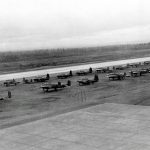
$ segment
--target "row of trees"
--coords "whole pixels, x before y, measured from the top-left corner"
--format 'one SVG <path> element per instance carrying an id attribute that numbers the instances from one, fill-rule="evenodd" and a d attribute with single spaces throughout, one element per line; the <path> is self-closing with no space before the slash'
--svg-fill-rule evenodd
<path id="1" fill-rule="evenodd" d="M 106 53 L 111 51 L 124 50 L 129 50 L 148 49 L 150 48 L 150 43 L 145 43 L 141 44 L 136 44 L 122 45 L 108 46 L 98 47 L 80 48 L 56 49 L 35 50 L 31 51 L 25 51 L 7 52 L 0 52 L 0 62 L 12 62 L 36 60 L 41 59 L 58 58 L 64 57 L 79 56 L 89 56 L 95 54 L 100 54 L 104 52 Z"/>

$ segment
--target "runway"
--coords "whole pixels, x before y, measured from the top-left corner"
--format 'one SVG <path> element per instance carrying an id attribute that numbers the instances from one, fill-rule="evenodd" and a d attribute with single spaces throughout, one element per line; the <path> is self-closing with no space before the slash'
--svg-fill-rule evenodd
<path id="1" fill-rule="evenodd" d="M 130 63 L 135 63 L 147 61 L 150 61 L 150 57 L 145 57 L 141 58 L 138 58 L 122 60 L 114 61 L 105 62 L 97 63 L 84 64 L 80 65 L 64 67 L 54 68 L 50 69 L 46 69 L 40 70 L 30 71 L 15 73 L 6 74 L 0 75 L 0 81 L 12 79 L 19 79 L 25 77 L 39 76 L 44 75 L 48 73 L 51 75 L 62 73 L 69 72 L 67 71 L 73 70 L 71 71 L 83 70 L 88 69 L 90 67 L 95 68 L 106 67 L 120 65 L 124 65 Z"/>

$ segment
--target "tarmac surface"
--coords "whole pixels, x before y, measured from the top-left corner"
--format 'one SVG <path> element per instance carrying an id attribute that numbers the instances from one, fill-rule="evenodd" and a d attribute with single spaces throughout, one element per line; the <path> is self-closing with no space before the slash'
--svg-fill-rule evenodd
<path id="1" fill-rule="evenodd" d="M 63 114 L 20 125 L 0 130 L 0 150 L 150 150 L 150 106 L 143 106 L 120 104 L 106 103 L 104 104 L 98 105 Z"/>
<path id="2" fill-rule="evenodd" d="M 20 79 L 25 77 L 29 77 L 45 75 L 48 73 L 51 75 L 67 72 L 71 70 L 74 71 L 80 70 L 84 70 L 89 69 L 89 67 L 95 68 L 106 67 L 114 66 L 119 65 L 124 65 L 130 63 L 137 63 L 146 61 L 150 61 L 150 57 L 144 57 L 142 58 L 138 58 L 122 60 L 112 61 L 107 62 L 93 63 L 79 65 L 66 67 L 54 68 L 50 69 L 46 69 L 40 70 L 30 71 L 15 73 L 4 74 L 0 75 L 0 81 L 12 79 Z"/>

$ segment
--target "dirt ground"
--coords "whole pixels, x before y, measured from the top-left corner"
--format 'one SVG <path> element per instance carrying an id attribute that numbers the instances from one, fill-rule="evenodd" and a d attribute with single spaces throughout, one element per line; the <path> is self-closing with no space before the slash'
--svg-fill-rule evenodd
<path id="1" fill-rule="evenodd" d="M 126 79 L 121 81 L 109 81 L 107 77 L 106 78 L 106 73 L 99 73 L 99 82 L 92 84 L 94 85 L 80 86 L 78 85 L 77 80 L 85 78 L 85 76 L 74 76 L 70 78 L 72 85 L 65 88 L 56 92 L 55 90 L 50 92 L 44 93 L 40 87 L 42 83 L 25 84 L 21 83 L 16 86 L 12 86 L 8 87 L 3 86 L 3 83 L 1 83 L 0 90 L 0 96 L 3 97 L 7 96 L 7 92 L 9 89 L 12 93 L 12 98 L 10 99 L 0 101 L 0 128 L 6 127 L 12 124 L 14 124 L 20 121 L 36 118 L 36 117 L 40 116 L 40 118 L 72 110 L 77 109 L 91 105 L 100 104 L 107 102 L 108 103 L 117 103 L 126 104 L 141 105 L 145 105 L 150 106 L 150 73 L 144 75 L 140 77 L 126 77 Z M 116 72 L 127 72 L 131 70 L 137 70 L 141 68 L 150 68 L 150 64 L 145 66 L 141 66 L 137 68 L 127 68 L 121 71 L 121 70 Z M 51 78 L 49 82 L 54 83 L 61 81 L 62 83 L 66 83 L 68 79 L 58 79 L 55 77 Z M 86 78 L 93 78 L 94 74 L 86 75 Z"/>

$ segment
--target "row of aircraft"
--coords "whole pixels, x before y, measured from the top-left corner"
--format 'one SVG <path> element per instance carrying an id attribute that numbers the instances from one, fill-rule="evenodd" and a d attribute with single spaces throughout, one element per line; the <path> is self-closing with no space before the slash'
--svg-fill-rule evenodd
<path id="1" fill-rule="evenodd" d="M 137 67 L 142 64 L 138 63 L 136 64 L 129 64 L 120 66 L 108 67 L 101 68 L 97 68 L 94 73 L 95 74 L 93 79 L 83 78 L 77 81 L 80 86 L 83 85 L 87 85 L 94 84 L 94 83 L 99 81 L 98 74 L 99 73 L 107 73 L 107 78 L 108 76 L 109 80 L 124 80 L 126 76 L 127 77 L 135 77 L 142 76 L 142 75 L 150 72 L 150 69 L 143 69 L 131 71 L 129 71 L 128 75 L 126 72 L 122 73 L 115 73 L 114 70 L 123 70 L 126 68 L 133 67 L 137 68 Z M 62 84 L 61 82 L 55 83 L 54 84 L 50 83 L 46 82 L 49 81 L 50 80 L 50 76 L 48 73 L 46 76 L 40 77 L 36 77 L 32 79 L 29 79 L 23 78 L 23 82 L 24 84 L 28 84 L 41 82 L 45 82 L 47 83 L 42 84 L 41 87 L 43 90 L 44 91 L 48 91 L 52 89 L 56 91 L 59 89 L 62 89 L 68 86 L 71 86 L 71 82 L 69 79 L 66 84 Z M 79 76 L 83 76 L 88 75 L 93 73 L 93 69 L 92 68 L 88 68 L 90 69 L 86 71 L 85 70 L 81 70 L 75 73 L 75 75 Z M 57 75 L 57 78 L 60 79 L 65 79 L 70 78 L 73 76 L 74 76 L 72 71 L 70 69 L 69 73 L 61 74 Z M 8 80 L 4 82 L 5 87 L 6 86 L 17 85 L 18 83 L 20 83 L 13 79 L 14 80 Z M 150 62 L 144 62 L 144 65 L 149 65 L 150 63 Z"/>

